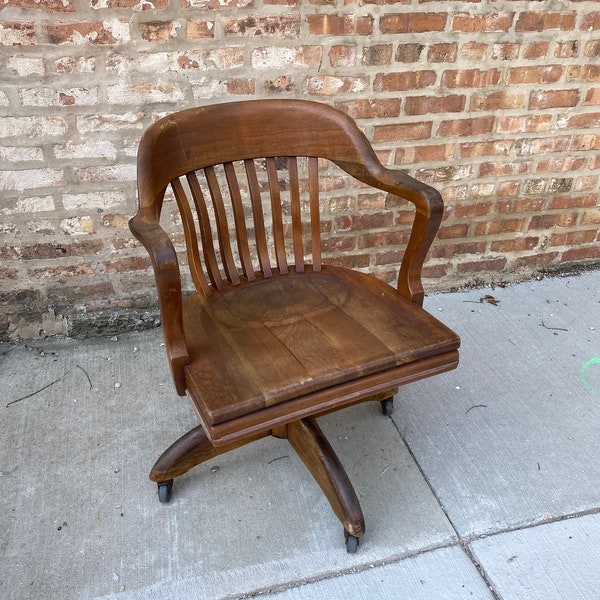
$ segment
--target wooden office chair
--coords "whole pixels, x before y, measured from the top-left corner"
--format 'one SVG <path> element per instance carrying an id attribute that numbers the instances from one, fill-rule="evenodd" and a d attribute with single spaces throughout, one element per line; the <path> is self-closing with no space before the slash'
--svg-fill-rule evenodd
<path id="1" fill-rule="evenodd" d="M 347 551 L 354 552 L 365 530 L 363 515 L 356 495 L 342 465 L 317 424 L 316 417 L 366 400 L 380 400 L 385 414 L 391 414 L 392 399 L 399 386 L 457 367 L 459 337 L 422 309 L 421 267 L 442 218 L 443 202 L 438 192 L 401 172 L 383 168 L 366 138 L 349 116 L 327 105 L 301 100 L 258 100 L 195 108 L 167 116 L 151 126 L 141 139 L 138 155 L 139 212 L 129 221 L 132 232 L 149 252 L 155 273 L 167 353 L 177 393 L 188 396 L 201 424 L 176 441 L 156 462 L 149 477 L 158 484 L 160 502 L 169 501 L 173 479 L 204 461 L 268 435 L 287 439 L 319 484 L 344 527 Z M 358 181 L 413 203 L 417 210 L 395 289 L 370 275 L 326 263 L 321 257 L 323 226 L 320 219 L 319 170 L 326 158 Z M 180 212 L 194 292 L 183 298 L 177 255 L 171 240 L 159 223 L 164 194 L 170 185 Z"/>

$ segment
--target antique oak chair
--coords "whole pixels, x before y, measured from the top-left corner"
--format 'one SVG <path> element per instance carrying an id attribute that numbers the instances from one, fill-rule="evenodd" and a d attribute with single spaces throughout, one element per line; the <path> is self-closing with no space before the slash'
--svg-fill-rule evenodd
<path id="1" fill-rule="evenodd" d="M 138 153 L 139 210 L 129 223 L 133 234 L 147 249 L 154 268 L 167 353 L 177 393 L 187 395 L 201 422 L 164 452 L 151 470 L 150 479 L 157 482 L 160 502 L 169 501 L 173 480 L 202 462 L 267 435 L 287 439 L 317 481 L 344 528 L 347 551 L 354 552 L 365 530 L 363 514 L 354 490 L 340 462 L 317 423 L 316 417 L 366 400 L 380 401 L 385 414 L 391 414 L 393 397 L 399 386 L 457 367 L 459 337 L 422 308 L 421 267 L 442 219 L 443 203 L 439 193 L 399 171 L 383 167 L 363 133 L 349 116 L 327 105 L 303 100 L 255 100 L 195 108 L 175 113 L 156 122 L 143 134 Z M 328 264 L 321 256 L 327 226 L 320 200 L 320 173 L 328 160 L 361 184 L 415 204 L 414 220 L 399 271 L 397 290 L 369 274 Z M 184 295 L 175 245 L 159 223 L 164 196 L 170 186 L 179 210 L 194 292 Z"/>

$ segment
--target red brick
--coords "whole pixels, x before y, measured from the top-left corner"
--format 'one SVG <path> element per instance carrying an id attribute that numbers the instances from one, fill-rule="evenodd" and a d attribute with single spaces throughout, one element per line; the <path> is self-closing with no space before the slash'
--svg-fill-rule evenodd
<path id="1" fill-rule="evenodd" d="M 595 244 L 595 245 L 588 247 L 566 250 L 561 257 L 561 262 L 565 263 L 570 262 L 578 262 L 589 259 L 600 259 L 600 244 Z"/>
<path id="2" fill-rule="evenodd" d="M 389 212 L 367 214 L 345 216 L 337 218 L 334 223 L 335 231 L 354 231 L 369 230 L 379 228 L 390 228 L 393 224 L 393 215 Z"/>
<path id="3" fill-rule="evenodd" d="M 573 231 L 562 233 L 554 233 L 551 235 L 549 245 L 552 246 L 577 246 L 585 244 L 589 244 L 594 242 L 597 234 L 597 229 L 591 230 Z"/>
<path id="4" fill-rule="evenodd" d="M 600 86 L 595 88 L 590 88 L 586 93 L 585 99 L 583 103 L 585 105 L 600 105 Z"/>
<path id="5" fill-rule="evenodd" d="M 188 39 L 195 39 L 214 38 L 215 20 L 194 19 L 187 21 L 187 29 L 186 34 Z"/>
<path id="6" fill-rule="evenodd" d="M 561 58 L 573 58 L 579 56 L 579 42 L 576 40 L 566 42 L 559 42 L 556 47 L 554 53 L 555 56 Z"/>
<path id="7" fill-rule="evenodd" d="M 575 25 L 576 12 L 566 13 L 559 13 L 543 12 L 525 12 L 520 14 L 516 24 L 516 32 L 523 32 L 532 31 L 539 32 L 549 30 L 573 30 Z"/>
<path id="8" fill-rule="evenodd" d="M 577 152 L 582 151 L 596 150 L 600 150 L 600 135 L 588 134 L 583 134 L 581 135 L 577 135 L 573 137 L 571 142 L 570 149 Z"/>
<path id="9" fill-rule="evenodd" d="M 548 208 L 551 210 L 561 210 L 573 208 L 587 208 L 596 206 L 598 199 L 597 195 L 592 194 L 581 196 L 557 196 L 551 199 Z M 600 210 L 599 215 L 600 217 Z"/>
<path id="10" fill-rule="evenodd" d="M 358 242 L 358 246 L 360 249 L 384 247 L 385 246 L 398 246 L 406 244 L 410 231 L 406 230 L 400 231 L 385 231 L 364 233 L 359 236 Z"/>
<path id="11" fill-rule="evenodd" d="M 444 31 L 447 19 L 447 15 L 443 13 L 393 13 L 382 15 L 380 21 L 380 31 L 384 34 L 394 34 L 419 33 L 437 31 Z"/>
<path id="12" fill-rule="evenodd" d="M 164 10 L 168 8 L 168 0 L 152 0 L 152 2 L 140 2 L 140 0 L 90 0 L 90 6 L 94 8 L 101 8 L 105 6 L 111 9 L 132 9 L 145 11 L 148 10 Z"/>
<path id="13" fill-rule="evenodd" d="M 456 218 L 463 218 L 467 217 L 471 218 L 475 217 L 479 217 L 487 215 L 491 212 L 492 204 L 491 202 L 474 202 L 476 203 L 464 204 L 459 204 L 454 207 L 453 213 Z"/>
<path id="14" fill-rule="evenodd" d="M 355 119 L 364 119 L 379 118 L 398 117 L 400 113 L 400 98 L 393 98 L 387 99 L 383 98 L 381 99 L 365 99 L 340 102 L 335 103 L 336 108 L 339 108 Z"/>
<path id="15" fill-rule="evenodd" d="M 427 60 L 432 63 L 441 62 L 455 62 L 457 57 L 458 45 L 457 43 L 437 43 L 429 47 Z"/>
<path id="16" fill-rule="evenodd" d="M 496 258 L 494 259 L 483 259 L 478 261 L 468 262 L 460 262 L 457 267 L 457 271 L 460 273 L 479 272 L 485 271 L 492 272 L 499 272 L 507 265 L 507 258 Z"/>
<path id="17" fill-rule="evenodd" d="M 526 45 L 524 53 L 524 58 L 530 60 L 539 59 L 545 57 L 548 53 L 550 45 L 549 42 L 531 42 Z"/>
<path id="18" fill-rule="evenodd" d="M 313 14 L 308 16 L 309 33 L 312 35 L 371 35 L 373 31 L 373 16 L 367 16 L 358 17 L 353 15 Z"/>
<path id="19" fill-rule="evenodd" d="M 525 94 L 522 92 L 495 92 L 488 94 L 474 94 L 471 99 L 471 110 L 488 110 L 515 109 L 524 108 L 525 104 Z"/>
<path id="20" fill-rule="evenodd" d="M 596 30 L 600 29 L 600 12 L 590 12 L 584 16 L 581 27 L 582 30 Z"/>
<path id="21" fill-rule="evenodd" d="M 497 161 L 495 162 L 488 162 L 480 164 L 479 173 L 480 177 L 496 176 L 496 177 L 528 173 L 531 171 L 532 162 L 515 162 Z"/>
<path id="22" fill-rule="evenodd" d="M 512 215 L 522 213 L 538 212 L 543 209 L 545 202 L 545 198 L 519 198 L 514 200 L 502 200 L 497 203 L 497 210 L 499 214 Z"/>
<path id="23" fill-rule="evenodd" d="M 452 120 L 441 121 L 437 134 L 442 137 L 453 136 L 458 136 L 462 137 L 480 135 L 489 133 L 493 131 L 494 121 L 494 117 L 478 117 L 466 119 Z"/>
<path id="24" fill-rule="evenodd" d="M 504 156 L 508 156 L 514 144 L 514 140 L 494 140 L 496 141 L 466 143 L 460 145 L 460 157 L 470 158 L 484 156 L 494 156 L 499 155 Z"/>
<path id="25" fill-rule="evenodd" d="M 504 253 L 514 253 L 534 250 L 533 249 L 539 244 L 539 237 L 535 236 L 529 236 L 525 237 L 518 237 L 508 240 L 499 240 L 491 242 L 491 249 L 493 252 Z"/>
<path id="26" fill-rule="evenodd" d="M 519 193 L 521 182 L 520 180 L 513 180 L 511 181 L 504 181 L 499 183 L 496 193 L 500 197 L 516 196 Z"/>
<path id="27" fill-rule="evenodd" d="M 501 73 L 499 69 L 491 69 L 483 71 L 476 69 L 465 69 L 461 70 L 448 70 L 443 72 L 441 85 L 448 87 L 485 87 L 499 84 Z"/>
<path id="28" fill-rule="evenodd" d="M 400 44 L 398 45 L 395 57 L 396 62 L 409 63 L 418 61 L 421 53 L 424 47 L 423 45 L 416 43 L 412 43 L 410 44 Z"/>
<path id="29" fill-rule="evenodd" d="M 466 97 L 463 95 L 451 95 L 447 96 L 414 96 L 405 98 L 404 113 L 407 115 L 420 115 L 430 113 L 447 113 L 460 112 L 464 110 L 466 103 Z"/>
<path id="30" fill-rule="evenodd" d="M 600 112 L 596 113 L 588 113 L 576 114 L 564 120 L 564 126 L 568 128 L 592 130 L 600 127 Z"/>
<path id="31" fill-rule="evenodd" d="M 405 140 L 427 139 L 431 136 L 432 122 L 421 122 L 419 123 L 404 123 L 389 125 L 379 125 L 374 127 L 373 141 L 376 143 L 381 142 L 399 142 Z"/>
<path id="32" fill-rule="evenodd" d="M 552 127 L 552 115 L 548 114 L 535 114 L 524 116 L 507 116 L 499 118 L 497 130 L 500 133 L 510 133 L 531 132 L 550 131 Z"/>
<path id="33" fill-rule="evenodd" d="M 480 61 L 484 59 L 487 53 L 488 48 L 488 44 L 481 42 L 468 42 L 463 44 L 461 48 L 461 56 L 469 60 L 474 61 Z"/>
<path id="34" fill-rule="evenodd" d="M 440 227 L 438 234 L 438 239 L 458 239 L 467 237 L 468 233 L 469 225 L 466 223 L 462 223 L 458 224 L 450 225 Z"/>
<path id="35" fill-rule="evenodd" d="M 577 220 L 577 213 L 567 213 L 564 212 L 556 214 L 551 214 L 535 215 L 530 219 L 529 230 L 548 229 L 554 227 L 568 227 L 574 225 Z"/>
<path id="36" fill-rule="evenodd" d="M 513 61 L 517 59 L 521 48 L 521 44 L 515 43 L 503 42 L 505 43 L 497 43 L 492 46 L 492 58 L 498 60 L 509 61 Z"/>
<path id="37" fill-rule="evenodd" d="M 438 144 L 440 145 L 410 146 L 412 147 L 402 146 L 396 150 L 395 160 L 395 164 L 400 165 L 400 164 L 426 162 L 439 162 L 448 160 L 454 156 L 455 148 L 455 144 Z"/>
<path id="38" fill-rule="evenodd" d="M 426 264 L 422 270 L 422 275 L 424 279 L 438 279 L 446 276 L 450 268 L 450 264 L 438 264 L 434 265 L 430 264 Z"/>
<path id="39" fill-rule="evenodd" d="M 74 5 L 74 0 L 47 0 L 4 0 L 2 4 L 2 9 L 18 8 L 27 10 L 30 9 L 41 9 L 51 13 L 72 12 L 75 10 Z"/>
<path id="40" fill-rule="evenodd" d="M 548 66 L 542 66 L 516 67 L 508 70 L 506 76 L 506 82 L 508 85 L 521 84 L 548 83 L 554 83 L 559 80 L 564 72 L 564 67 L 560 65 L 552 65 Z"/>
<path id="41" fill-rule="evenodd" d="M 420 89 L 434 85 L 436 78 L 436 73 L 432 70 L 426 70 L 422 71 L 397 72 L 387 73 L 381 73 L 376 75 L 373 85 L 374 91 L 381 92 L 392 91 L 404 91 L 414 89 Z"/>
<path id="42" fill-rule="evenodd" d="M 367 46 L 363 50 L 362 64 L 369 65 L 388 65 L 391 63 L 393 47 L 391 44 L 379 44 L 381 45 Z"/>
<path id="43" fill-rule="evenodd" d="M 456 31 L 473 33 L 476 32 L 504 32 L 509 30 L 512 25 L 515 13 L 513 12 L 500 12 L 496 13 L 489 13 L 481 15 L 475 15 L 460 13 L 455 15 L 452 22 L 452 30 Z"/>
<path id="44" fill-rule="evenodd" d="M 521 232 L 525 224 L 525 219 L 521 218 L 515 218 L 507 219 L 495 218 L 494 221 L 475 223 L 474 235 L 479 236 L 488 236 L 509 233 Z"/>
<path id="45" fill-rule="evenodd" d="M 48 24 L 44 26 L 51 43 L 55 44 L 72 43 L 80 45 L 85 43 L 93 45 L 111 45 L 119 43 L 119 39 L 113 35 L 113 31 L 111 27 L 107 27 L 101 22 L 84 22 L 80 23 L 58 24 Z M 128 21 L 120 19 L 119 21 L 122 26 L 128 26 Z"/>
<path id="46" fill-rule="evenodd" d="M 334 45 L 329 52 L 329 59 L 332 67 L 348 67 L 355 66 L 357 57 L 357 49 L 355 46 L 343 45 Z"/>
<path id="47" fill-rule="evenodd" d="M 533 268 L 537 269 L 541 266 L 555 262 L 558 258 L 559 254 L 556 252 L 550 252 L 542 253 L 538 251 L 534 254 L 530 256 L 523 256 L 515 258 L 513 265 L 513 269 L 517 270 L 525 268 Z"/>
<path id="48" fill-rule="evenodd" d="M 474 165 L 461 165 L 459 166 L 448 166 L 430 169 L 421 169 L 416 173 L 416 178 L 423 182 L 433 184 L 442 182 L 462 180 L 473 176 L 474 169 Z"/>
<path id="49" fill-rule="evenodd" d="M 580 170 L 584 167 L 586 160 L 585 158 L 575 158 L 571 156 L 564 156 L 564 157 L 541 160 L 537 163 L 536 172 L 557 172 L 576 171 Z"/>
<path id="50" fill-rule="evenodd" d="M 595 82 L 600 81 L 600 65 L 584 65 L 582 66 L 573 66 L 569 67 L 566 77 L 567 81 L 593 81 Z"/>
<path id="51" fill-rule="evenodd" d="M 525 138 L 518 140 L 516 145 L 517 149 L 517 154 L 521 156 L 533 156 L 543 154 L 549 152 L 565 152 L 569 147 L 571 143 L 571 138 L 567 136 L 559 136 L 561 137 L 538 138 Z"/>
<path id="52" fill-rule="evenodd" d="M 481 254 L 485 252 L 487 243 L 479 241 L 477 242 L 471 242 L 452 244 L 435 244 L 430 255 L 435 259 L 446 258 L 452 258 L 458 255 L 473 254 Z"/>
<path id="53" fill-rule="evenodd" d="M 540 90 L 531 92 L 529 103 L 529 109 L 540 109 L 555 108 L 572 107 L 576 106 L 579 100 L 579 89 L 569 89 L 567 90 L 554 90 L 544 91 Z"/>

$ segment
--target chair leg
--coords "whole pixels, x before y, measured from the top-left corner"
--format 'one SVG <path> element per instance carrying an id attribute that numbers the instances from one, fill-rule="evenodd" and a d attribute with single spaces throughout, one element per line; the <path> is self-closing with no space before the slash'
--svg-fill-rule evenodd
<path id="1" fill-rule="evenodd" d="M 269 435 L 269 432 L 253 436 L 222 446 L 215 447 L 208 439 L 200 424 L 182 436 L 167 449 L 163 453 L 155 463 L 149 475 L 150 479 L 159 484 L 169 484 L 169 491 L 173 479 L 185 473 L 194 467 L 206 461 L 256 440 Z"/>
<path id="2" fill-rule="evenodd" d="M 364 534 L 365 528 L 363 513 L 354 489 L 340 461 L 314 418 L 305 418 L 287 425 L 286 437 L 317 482 L 328 500 L 334 512 L 342 523 L 347 536 L 353 536 L 358 539 Z"/>

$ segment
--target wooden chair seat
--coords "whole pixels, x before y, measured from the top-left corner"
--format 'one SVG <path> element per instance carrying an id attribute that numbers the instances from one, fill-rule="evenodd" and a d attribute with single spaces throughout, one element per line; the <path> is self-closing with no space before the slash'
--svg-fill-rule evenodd
<path id="1" fill-rule="evenodd" d="M 373 385 L 389 388 L 402 384 L 405 380 L 435 368 L 447 370 L 456 366 L 459 340 L 456 334 L 420 307 L 405 300 L 390 285 L 353 270 L 326 266 L 319 272 L 307 271 L 268 278 L 229 288 L 207 297 L 195 293 L 184 301 L 184 325 L 190 358 L 185 369 L 190 398 L 211 441 L 216 444 L 231 441 L 270 428 L 276 423 L 289 422 L 306 415 L 326 412 L 332 405 L 327 389 L 350 382 L 359 383 L 365 396 L 374 393 Z M 340 408 L 340 392 L 337 388 L 333 398 L 336 408 Z M 354 396 L 342 404 L 355 403 Z"/>
<path id="2" fill-rule="evenodd" d="M 317 424 L 317 417 L 361 401 L 380 400 L 386 416 L 391 414 L 392 398 L 401 385 L 455 368 L 458 362 L 459 337 L 422 308 L 421 268 L 444 214 L 440 193 L 399 170 L 385 168 L 352 118 L 327 105 L 299 100 L 265 100 L 220 104 L 181 111 L 155 122 L 143 135 L 138 152 L 139 210 L 129 223 L 132 232 L 148 251 L 154 269 L 167 355 L 177 393 L 188 397 L 201 423 L 173 443 L 155 462 L 149 477 L 158 484 L 160 502 L 169 501 L 173 480 L 202 462 L 268 435 L 287 439 L 320 486 L 344 528 L 347 551 L 355 551 L 366 526 L 358 499 L 340 461 Z M 368 274 L 328 264 L 323 252 L 328 227 L 322 218 L 321 179 L 329 164 L 348 181 L 358 181 L 361 188 L 414 205 L 414 221 L 404 251 L 396 289 Z M 180 219 L 189 271 L 195 290 L 184 295 L 178 253 L 160 221 L 167 188 L 172 190 L 174 201 L 170 211 Z"/>

